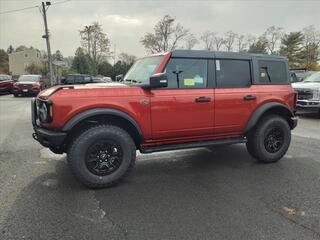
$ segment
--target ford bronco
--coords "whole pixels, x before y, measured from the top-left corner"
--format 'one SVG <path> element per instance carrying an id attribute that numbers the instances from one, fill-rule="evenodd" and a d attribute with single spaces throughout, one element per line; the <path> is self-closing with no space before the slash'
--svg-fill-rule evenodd
<path id="1" fill-rule="evenodd" d="M 171 52 L 150 56 L 137 60 L 120 83 L 54 86 L 41 92 L 32 102 L 32 122 L 34 129 L 33 138 L 55 153 L 67 153 L 67 161 L 76 178 L 89 187 L 107 187 L 115 184 L 125 177 L 134 166 L 137 148 L 142 153 L 230 144 L 245 143 L 251 156 L 264 163 L 276 162 L 284 156 L 288 149 L 291 138 L 291 130 L 298 124 L 293 112 L 297 97 L 291 86 L 287 60 L 278 56 L 187 50 L 176 50 Z"/>

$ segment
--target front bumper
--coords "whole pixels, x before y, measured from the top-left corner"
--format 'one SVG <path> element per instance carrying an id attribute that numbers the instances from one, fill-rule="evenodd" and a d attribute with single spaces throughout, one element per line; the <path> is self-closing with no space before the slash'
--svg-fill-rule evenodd
<path id="1" fill-rule="evenodd" d="M 300 108 L 320 108 L 320 100 L 299 100 L 298 98 L 296 106 Z"/>
<path id="2" fill-rule="evenodd" d="M 16 94 L 32 95 L 37 95 L 40 91 L 41 90 L 37 88 L 37 89 L 32 88 L 28 89 L 14 88 L 13 87 L 12 92 Z"/>
<path id="3" fill-rule="evenodd" d="M 35 140 L 39 142 L 42 146 L 47 147 L 60 147 L 62 146 L 67 135 L 66 133 L 60 132 L 51 131 L 43 128 L 36 127 L 34 128 L 34 132 L 32 135 Z"/>
<path id="4" fill-rule="evenodd" d="M 61 148 L 64 143 L 65 139 L 66 139 L 67 133 L 63 132 L 54 131 L 46 129 L 43 128 L 38 125 L 37 120 L 37 116 L 36 99 L 32 97 L 31 104 L 31 112 L 32 124 L 34 129 L 34 133 L 32 135 L 35 140 L 45 147 L 50 147 Z"/>

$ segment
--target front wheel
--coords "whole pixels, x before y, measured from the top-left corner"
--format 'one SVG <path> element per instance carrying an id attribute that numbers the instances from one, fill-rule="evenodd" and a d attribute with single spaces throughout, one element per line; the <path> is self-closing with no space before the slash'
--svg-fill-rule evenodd
<path id="1" fill-rule="evenodd" d="M 277 115 L 269 115 L 260 120 L 256 127 L 252 131 L 248 136 L 247 149 L 250 154 L 259 161 L 266 163 L 276 162 L 282 158 L 286 153 L 289 147 L 291 140 L 291 133 L 289 125 L 287 121 L 283 118 Z"/>
<path id="2" fill-rule="evenodd" d="M 136 157 L 136 147 L 130 135 L 124 130 L 116 126 L 110 125 L 100 125 L 87 129 L 74 140 L 69 149 L 68 156 L 68 163 L 77 179 L 85 185 L 89 187 L 96 188 L 109 187 L 115 185 L 127 175 L 134 165 Z"/>

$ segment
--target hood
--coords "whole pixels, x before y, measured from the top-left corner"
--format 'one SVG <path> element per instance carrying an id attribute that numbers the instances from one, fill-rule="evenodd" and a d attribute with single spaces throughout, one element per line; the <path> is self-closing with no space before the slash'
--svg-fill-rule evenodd
<path id="1" fill-rule="evenodd" d="M 57 85 L 44 90 L 39 95 L 40 98 L 45 99 L 46 99 L 56 92 L 62 90 L 70 90 L 74 91 L 81 90 L 100 89 L 123 88 L 130 88 L 130 86 L 120 83 L 113 82 L 109 83 L 92 83 L 88 84 L 70 85 Z"/>
<path id="2" fill-rule="evenodd" d="M 320 87 L 320 81 L 319 83 L 315 82 L 298 82 L 296 83 L 292 83 L 292 87 L 295 89 L 319 89 Z"/>

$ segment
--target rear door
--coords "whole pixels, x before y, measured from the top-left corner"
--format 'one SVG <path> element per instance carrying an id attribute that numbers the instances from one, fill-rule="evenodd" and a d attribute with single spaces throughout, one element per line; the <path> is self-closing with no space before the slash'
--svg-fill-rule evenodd
<path id="1" fill-rule="evenodd" d="M 256 103 L 256 96 L 252 93 L 251 86 L 252 82 L 251 59 L 223 58 L 216 58 L 215 63 L 216 89 L 215 90 L 215 134 L 223 136 L 226 135 L 237 135 L 241 133 L 252 112 Z"/>
<path id="2" fill-rule="evenodd" d="M 168 75 L 168 88 L 164 89 L 155 89 L 151 91 L 151 107 L 152 129 L 152 135 L 155 140 L 193 137 L 197 136 L 201 137 L 213 134 L 214 120 L 214 108 L 213 89 L 210 84 L 208 73 L 208 59 L 178 58 L 171 58 L 166 66 L 165 71 Z"/>

